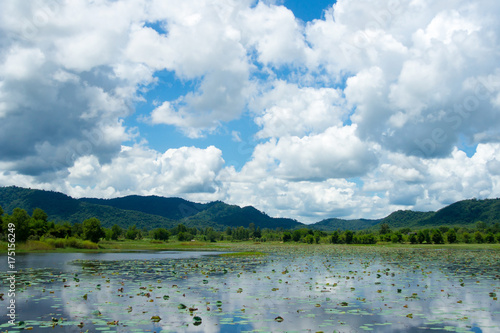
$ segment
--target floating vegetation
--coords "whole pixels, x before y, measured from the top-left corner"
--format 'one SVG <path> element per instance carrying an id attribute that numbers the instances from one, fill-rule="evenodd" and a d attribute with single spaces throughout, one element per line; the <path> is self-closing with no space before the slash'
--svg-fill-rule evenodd
<path id="1" fill-rule="evenodd" d="M 477 331 L 500 331 L 500 302 L 496 299 L 500 288 L 500 250 L 427 249 L 364 247 L 321 246 L 276 248 L 269 246 L 267 255 L 220 256 L 216 255 L 193 258 L 162 258 L 156 253 L 148 260 L 76 260 L 59 267 L 38 269 L 26 269 L 18 273 L 17 313 L 22 314 L 22 325 L 13 327 L 7 321 L 8 317 L 0 318 L 0 331 L 26 329 L 58 328 L 62 331 L 111 331 L 130 332 L 191 331 L 196 332 L 233 330 L 236 324 L 241 331 L 301 332 L 362 331 L 388 332 L 401 331 L 450 331 L 454 332 Z M 5 303 L 7 290 L 1 290 Z M 59 254 L 55 253 L 52 260 L 56 262 Z M 6 278 L 5 273 L 0 273 L 0 278 Z M 241 253 L 254 253 L 250 250 Z"/>

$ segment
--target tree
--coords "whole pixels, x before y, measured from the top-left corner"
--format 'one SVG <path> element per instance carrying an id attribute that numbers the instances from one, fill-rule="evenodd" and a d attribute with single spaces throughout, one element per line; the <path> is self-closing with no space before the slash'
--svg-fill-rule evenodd
<path id="1" fill-rule="evenodd" d="M 158 228 L 154 230 L 153 229 L 152 235 L 153 239 L 158 240 L 164 241 L 168 241 L 168 240 L 170 236 L 171 235 L 169 231 L 164 228 Z"/>
<path id="2" fill-rule="evenodd" d="M 481 221 L 477 221 L 476 224 L 476 228 L 477 230 L 482 232 L 483 230 L 484 232 L 487 226 L 485 222 Z"/>
<path id="3" fill-rule="evenodd" d="M 310 234 L 307 234 L 305 238 L 304 239 L 305 242 L 309 244 L 312 244 L 314 241 L 314 236 Z"/>
<path id="4" fill-rule="evenodd" d="M 39 208 L 35 208 L 32 214 L 32 218 L 36 220 L 41 220 L 39 221 L 47 222 L 48 220 L 48 216 L 43 210 Z"/>
<path id="5" fill-rule="evenodd" d="M 339 240 L 339 233 L 338 231 L 334 231 L 332 235 L 331 236 L 330 242 L 333 244 L 338 244 Z"/>
<path id="6" fill-rule="evenodd" d="M 82 223 L 74 223 L 71 229 L 71 234 L 75 237 L 82 237 L 83 233 L 83 228 Z"/>
<path id="7" fill-rule="evenodd" d="M 409 240 L 411 244 L 417 244 L 418 241 L 417 236 L 415 233 L 411 233 L 409 237 Z"/>
<path id="8" fill-rule="evenodd" d="M 260 239 L 262 237 L 262 233 L 260 227 L 257 227 L 253 232 L 253 237 L 256 239 Z"/>
<path id="9" fill-rule="evenodd" d="M 444 242 L 444 240 L 441 231 L 438 229 L 434 229 L 432 233 L 432 240 L 434 244 L 443 244 Z"/>
<path id="10" fill-rule="evenodd" d="M 348 230 L 347 229 L 344 233 L 345 239 L 345 243 L 347 244 L 351 244 L 353 240 L 354 233 L 352 231 Z"/>
<path id="11" fill-rule="evenodd" d="M 456 231 L 453 229 L 449 229 L 447 233 L 446 234 L 446 238 L 448 243 L 452 244 L 456 243 L 457 239 Z"/>
<path id="12" fill-rule="evenodd" d="M 299 230 L 294 230 L 292 234 L 292 237 L 293 241 L 298 242 L 302 237 L 302 232 Z"/>
<path id="13" fill-rule="evenodd" d="M 423 244 L 423 243 L 425 240 L 425 236 L 423 231 L 421 230 L 419 230 L 417 234 L 417 237 L 418 243 Z"/>
<path id="14" fill-rule="evenodd" d="M 15 208 L 12 214 L 3 220 L 3 228 L 4 232 L 8 231 L 9 227 L 10 223 L 14 224 L 15 233 L 16 241 L 20 242 L 24 242 L 28 239 L 30 232 L 29 227 L 29 223 L 30 217 L 26 211 L 26 210 L 19 208 Z"/>
<path id="15" fill-rule="evenodd" d="M 130 240 L 134 240 L 138 237 L 139 233 L 139 230 L 137 230 L 136 225 L 132 225 L 131 227 L 130 225 L 126 233 L 125 237 Z"/>
<path id="16" fill-rule="evenodd" d="M 488 243 L 495 243 L 495 238 L 494 234 L 490 232 L 490 233 L 487 234 L 485 238 L 485 241 Z"/>
<path id="17" fill-rule="evenodd" d="M 283 242 L 287 242 L 292 240 L 292 234 L 289 232 L 284 232 L 282 238 Z"/>
<path id="18" fill-rule="evenodd" d="M 99 242 L 99 240 L 103 237 L 105 237 L 105 233 L 102 227 L 101 226 L 101 222 L 96 218 L 91 218 L 84 221 L 83 222 L 83 237 L 85 240 L 89 240 L 95 243 Z"/>
<path id="19" fill-rule="evenodd" d="M 384 223 L 380 225 L 380 229 L 379 233 L 383 235 L 390 233 L 391 231 L 390 226 L 386 223 Z"/>
<path id="20" fill-rule="evenodd" d="M 111 233 L 110 238 L 113 240 L 118 240 L 118 239 L 123 233 L 123 229 L 119 226 L 116 224 L 114 224 L 111 229 Z"/>
<path id="21" fill-rule="evenodd" d="M 462 235 L 463 241 L 466 243 L 470 243 L 471 241 L 471 236 L 468 232 L 464 232 Z"/>
<path id="22" fill-rule="evenodd" d="M 474 240 L 475 238 L 476 243 L 479 243 L 480 244 L 484 242 L 484 239 L 482 233 L 478 231 L 476 231 L 474 235 Z"/>
<path id="23" fill-rule="evenodd" d="M 3 220 L 2 216 L 4 212 L 1 206 L 0 207 L 0 234 L 4 233 L 3 232 Z"/>

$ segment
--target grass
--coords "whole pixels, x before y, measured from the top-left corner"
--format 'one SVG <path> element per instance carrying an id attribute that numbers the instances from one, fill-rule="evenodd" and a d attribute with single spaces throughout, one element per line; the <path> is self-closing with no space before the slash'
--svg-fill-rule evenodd
<path id="1" fill-rule="evenodd" d="M 353 244 L 349 245 L 337 244 L 310 244 L 290 242 L 283 243 L 278 241 L 257 243 L 252 241 L 238 242 L 221 241 L 216 243 L 196 241 L 190 242 L 169 241 L 165 242 L 154 241 L 147 239 L 135 240 L 101 241 L 97 244 L 79 239 L 75 238 L 70 238 L 66 239 L 46 239 L 42 241 L 28 241 L 25 243 L 16 244 L 16 252 L 116 252 L 134 250 L 144 251 L 173 250 L 187 251 L 191 250 L 232 251 L 236 252 L 227 254 L 224 256 L 258 256 L 277 249 L 282 249 L 320 248 L 347 248 L 351 247 L 376 248 L 384 248 L 427 249 L 464 249 L 477 250 L 481 249 L 500 250 L 500 244 L 466 244 L 462 243 L 456 244 L 429 245 L 425 244 L 404 244 L 384 242 L 373 245 L 357 245 Z M 7 252 L 7 242 L 0 242 L 0 253 Z"/>

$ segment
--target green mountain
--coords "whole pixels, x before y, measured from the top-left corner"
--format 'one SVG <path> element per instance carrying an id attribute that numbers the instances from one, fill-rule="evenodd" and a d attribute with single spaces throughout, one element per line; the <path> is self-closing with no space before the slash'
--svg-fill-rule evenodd
<path id="1" fill-rule="evenodd" d="M 366 219 L 346 220 L 335 218 L 329 218 L 331 219 L 326 219 L 308 226 L 312 229 L 323 231 L 346 230 L 356 231 L 359 230 L 367 229 L 379 224 L 381 221 L 381 219 L 374 220 Z"/>
<path id="2" fill-rule="evenodd" d="M 235 227 L 242 226 L 247 227 L 251 223 L 260 228 L 277 228 L 292 229 L 303 224 L 291 219 L 279 218 L 272 218 L 252 207 L 242 207 L 226 204 L 220 201 L 204 204 L 195 203 L 179 198 L 167 198 L 155 196 L 130 196 L 113 199 L 97 199 L 89 198 L 75 199 L 61 193 L 51 191 L 37 190 L 12 186 L 10 187 L 0 187 L 0 205 L 7 214 L 11 214 L 15 207 L 25 209 L 30 215 L 35 208 L 42 208 L 48 215 L 50 220 L 57 222 L 68 221 L 72 223 L 77 223 L 92 217 L 98 218 L 106 228 L 116 224 L 124 228 L 134 224 L 139 228 L 145 228 L 149 229 L 160 227 L 171 228 L 181 223 L 189 227 L 196 227 L 201 228 L 212 227 L 219 230 L 223 230 L 228 226 Z"/>
<path id="3" fill-rule="evenodd" d="M 210 207 L 215 203 L 203 204 L 195 203 L 179 198 L 168 198 L 156 196 L 142 196 L 133 195 L 124 197 L 111 199 L 83 198 L 79 200 L 82 201 L 98 205 L 109 206 L 116 208 L 136 211 L 148 214 L 158 215 L 173 220 L 180 220 L 194 215 Z"/>
<path id="4" fill-rule="evenodd" d="M 30 215 L 35 208 L 42 208 L 48 215 L 50 220 L 58 222 L 65 221 L 76 223 L 95 216 L 107 227 L 117 224 L 124 228 L 134 224 L 139 228 L 155 228 L 160 227 L 171 228 L 181 223 L 189 227 L 205 228 L 210 227 L 219 230 L 229 227 L 248 227 L 251 222 L 257 227 L 275 229 L 275 228 L 294 229 L 305 227 L 322 231 L 378 229 L 380 224 L 386 223 L 393 229 L 405 227 L 416 228 L 425 228 L 446 225 L 473 226 L 477 221 L 482 221 L 489 225 L 500 222 L 500 199 L 472 200 L 459 201 L 434 212 L 397 211 L 382 219 L 372 220 L 367 219 L 345 220 L 336 218 L 326 219 L 310 225 L 306 225 L 295 220 L 286 218 L 273 218 L 251 206 L 243 207 L 228 204 L 218 201 L 205 204 L 195 203 L 179 198 L 167 198 L 155 196 L 139 196 L 135 195 L 112 199 L 100 199 L 90 198 L 74 199 L 62 193 L 11 186 L 9 187 L 0 187 L 0 205 L 7 214 L 11 214 L 14 208 L 19 207 L 25 209 Z"/>
<path id="5" fill-rule="evenodd" d="M 178 224 L 176 221 L 164 217 L 131 210 L 126 210 L 104 205 L 95 204 L 82 200 L 78 200 L 58 192 L 28 189 L 12 186 L 10 187 L 0 187 L 0 205 L 7 214 L 11 214 L 14 208 L 18 207 L 24 209 L 31 214 L 35 208 L 41 208 L 47 213 L 49 220 L 57 222 L 67 221 L 71 223 L 80 223 L 86 219 L 94 217 L 98 218 L 105 227 L 110 227 L 115 224 L 127 229 L 129 225 L 135 225 L 139 228 L 155 228 L 160 227 L 171 228 Z"/>
<path id="6" fill-rule="evenodd" d="M 451 226 L 473 226 L 476 222 L 480 221 L 484 222 L 488 225 L 492 225 L 495 223 L 500 223 L 500 199 L 485 199 L 483 200 L 471 199 L 456 202 L 435 212 L 397 211 L 382 219 L 381 223 L 386 223 L 392 228 L 410 227 L 411 228 L 423 228 L 440 226 L 444 225 Z"/>
<path id="7" fill-rule="evenodd" d="M 237 227 L 241 226 L 248 227 L 250 223 L 254 223 L 256 227 L 275 229 L 277 228 L 292 229 L 305 226 L 305 225 L 295 220 L 286 218 L 273 218 L 251 206 L 241 208 L 241 207 L 234 205 L 229 205 L 222 202 L 216 202 L 205 210 L 200 212 L 197 214 L 183 220 L 191 223 L 200 224 L 210 221 L 216 221 L 220 224 L 226 226 Z"/>

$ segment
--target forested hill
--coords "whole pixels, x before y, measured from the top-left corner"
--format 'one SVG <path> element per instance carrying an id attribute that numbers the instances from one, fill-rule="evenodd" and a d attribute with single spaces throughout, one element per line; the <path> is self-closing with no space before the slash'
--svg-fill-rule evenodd
<path id="1" fill-rule="evenodd" d="M 464 226 L 473 225 L 478 222 L 481 221 L 489 225 L 496 223 L 500 223 L 500 199 L 488 199 L 480 200 L 474 199 L 459 201 L 434 212 L 397 211 L 382 219 L 381 223 L 386 223 L 392 228 L 399 228 L 404 227 L 417 228 L 441 226 L 443 225 L 450 226 Z"/>
<path id="2" fill-rule="evenodd" d="M 48 214 L 49 220 L 59 222 L 66 221 L 76 223 L 92 217 L 98 218 L 106 228 L 116 224 L 124 228 L 135 224 L 138 228 L 152 229 L 160 227 L 171 228 L 180 223 L 190 227 L 204 228 L 209 227 L 222 230 L 228 226 L 235 227 L 241 226 L 246 227 L 251 223 L 260 228 L 277 228 L 292 229 L 305 225 L 292 219 L 280 218 L 272 218 L 252 207 L 241 207 L 218 202 L 203 204 L 195 203 L 179 198 L 167 198 L 155 196 L 130 196 L 113 199 L 93 199 L 89 198 L 75 199 L 61 193 L 10 186 L 11 187 L 0 187 L 0 205 L 7 214 L 11 214 L 15 207 L 25 209 L 30 215 L 35 208 L 40 208 Z"/>
<path id="3" fill-rule="evenodd" d="M 180 223 L 190 227 L 211 227 L 221 230 L 229 226 L 234 227 L 242 226 L 247 228 L 251 222 L 259 228 L 272 228 L 295 229 L 305 227 L 322 231 L 376 229 L 383 223 L 387 223 L 392 229 L 407 227 L 414 228 L 426 228 L 444 225 L 453 226 L 459 225 L 466 226 L 482 221 L 489 225 L 500 222 L 500 199 L 472 200 L 459 201 L 434 212 L 397 211 L 382 219 L 372 220 L 365 219 L 347 220 L 332 218 L 308 225 L 289 218 L 273 218 L 251 206 L 243 207 L 228 204 L 218 201 L 205 204 L 195 203 L 179 198 L 169 198 L 154 196 L 129 196 L 113 199 L 97 199 L 89 198 L 75 199 L 61 193 L 10 186 L 11 187 L 0 187 L 0 205 L 7 214 L 11 214 L 14 208 L 19 207 L 31 214 L 35 208 L 42 208 L 52 221 L 68 221 L 72 223 L 79 222 L 92 217 L 97 217 L 106 228 L 116 224 L 124 228 L 135 224 L 139 228 L 151 229 L 160 227 L 171 228 Z"/>

